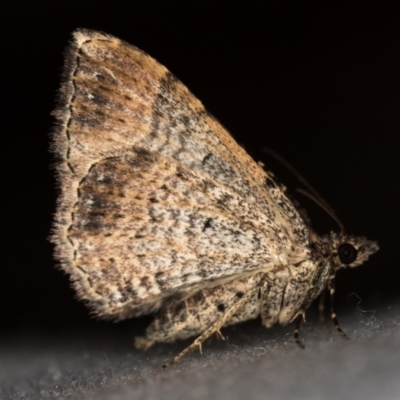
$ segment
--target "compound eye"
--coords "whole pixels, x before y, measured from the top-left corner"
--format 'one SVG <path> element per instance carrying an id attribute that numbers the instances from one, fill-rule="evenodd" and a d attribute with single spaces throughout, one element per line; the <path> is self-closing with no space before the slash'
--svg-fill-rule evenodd
<path id="1" fill-rule="evenodd" d="M 356 248 L 350 244 L 348 243 L 344 243 L 339 246 L 338 251 L 339 256 L 340 260 L 343 264 L 348 265 L 352 263 L 356 260 L 358 252 Z"/>

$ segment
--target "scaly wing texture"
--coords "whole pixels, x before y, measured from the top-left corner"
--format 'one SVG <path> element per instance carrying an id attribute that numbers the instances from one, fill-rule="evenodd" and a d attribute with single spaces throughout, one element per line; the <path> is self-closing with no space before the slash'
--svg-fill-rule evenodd
<path id="1" fill-rule="evenodd" d="M 97 300 L 97 308 L 101 314 L 121 317 L 148 311 L 159 306 L 162 300 L 172 295 L 187 295 L 194 291 L 263 269 L 287 263 L 287 255 L 290 251 L 290 242 L 278 238 L 279 230 L 259 208 L 248 204 L 239 196 L 222 185 L 200 176 L 173 160 L 145 150 L 135 148 L 123 156 L 104 159 L 94 164 L 79 186 L 79 197 L 74 209 L 74 214 L 68 237 L 74 244 L 75 251 L 74 264 L 83 275 L 83 279 L 76 281 L 78 291 L 90 301 Z"/>
<path id="2" fill-rule="evenodd" d="M 273 264 L 300 261 L 309 257 L 307 228 L 298 213 L 282 191 L 274 182 L 206 111 L 202 105 L 169 71 L 143 52 L 115 38 L 101 33 L 82 30 L 76 32 L 66 58 L 65 81 L 61 89 L 60 107 L 54 112 L 60 124 L 54 135 L 53 149 L 60 159 L 58 173 L 61 189 L 53 238 L 62 267 L 71 275 L 81 297 L 88 300 L 99 315 L 119 318 L 148 312 L 160 306 L 163 299 L 173 293 L 184 293 L 215 282 L 222 282 Z M 272 260 L 272 254 L 281 259 Z"/>

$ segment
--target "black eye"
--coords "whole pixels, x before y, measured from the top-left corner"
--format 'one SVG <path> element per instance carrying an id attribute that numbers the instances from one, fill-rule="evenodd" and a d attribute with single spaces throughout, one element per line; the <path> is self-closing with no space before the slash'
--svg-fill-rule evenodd
<path id="1" fill-rule="evenodd" d="M 339 246 L 338 251 L 339 256 L 340 260 L 342 263 L 347 265 L 352 263 L 356 260 L 358 251 L 355 247 L 350 244 L 346 243 L 344 243 Z"/>

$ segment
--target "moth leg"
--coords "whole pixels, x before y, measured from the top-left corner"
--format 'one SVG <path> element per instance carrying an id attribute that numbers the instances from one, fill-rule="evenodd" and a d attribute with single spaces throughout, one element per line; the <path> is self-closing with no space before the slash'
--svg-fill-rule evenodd
<path id="1" fill-rule="evenodd" d="M 330 306 L 331 318 L 333 321 L 336 329 L 343 338 L 349 339 L 349 338 L 342 330 L 339 325 L 339 323 L 336 314 L 334 310 L 334 299 L 335 287 L 334 283 L 335 275 L 334 273 L 329 276 L 328 286 L 330 295 Z"/>
<path id="2" fill-rule="evenodd" d="M 222 326 L 241 308 L 254 296 L 259 292 L 261 285 L 265 285 L 267 283 L 263 282 L 261 284 L 249 290 L 225 312 L 225 314 L 214 323 L 189 346 L 187 347 L 171 360 L 162 365 L 162 368 L 166 368 L 179 360 L 188 353 L 192 351 L 198 347 L 202 354 L 202 343 L 207 339 L 214 333 L 219 333 Z"/>
<path id="3" fill-rule="evenodd" d="M 300 348 L 304 349 L 305 347 L 305 345 L 300 341 L 299 336 L 299 331 L 301 323 L 303 319 L 303 314 L 301 314 L 297 316 L 294 333 L 294 339 L 296 343 Z"/>
<path id="4" fill-rule="evenodd" d="M 221 330 L 217 330 L 216 333 L 219 338 L 224 341 L 225 341 L 225 338 L 220 331 Z"/>

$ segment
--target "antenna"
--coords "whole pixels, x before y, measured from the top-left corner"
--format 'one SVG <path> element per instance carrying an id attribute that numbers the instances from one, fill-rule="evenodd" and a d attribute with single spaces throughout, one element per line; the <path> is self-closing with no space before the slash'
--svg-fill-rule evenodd
<path id="1" fill-rule="evenodd" d="M 340 228 L 343 233 L 344 231 L 344 227 L 343 225 L 337 216 L 333 211 L 331 208 L 329 208 L 317 198 L 305 190 L 301 188 L 297 188 L 296 191 L 315 202 L 318 206 L 319 206 L 329 215 L 336 221 Z"/>
<path id="2" fill-rule="evenodd" d="M 343 225 L 332 208 L 323 198 L 308 182 L 287 160 L 283 158 L 280 154 L 273 150 L 265 147 L 261 150 L 274 158 L 286 168 L 289 172 L 293 174 L 296 178 L 307 190 L 299 188 L 295 190 L 305 196 L 316 203 L 320 207 L 329 215 L 334 219 L 341 229 L 342 233 L 344 233 L 344 227 Z"/>

